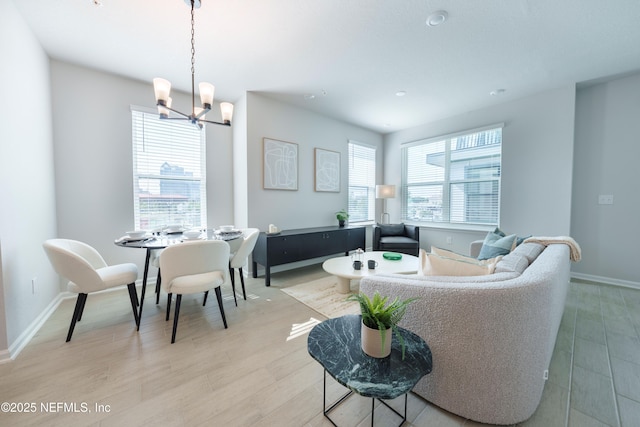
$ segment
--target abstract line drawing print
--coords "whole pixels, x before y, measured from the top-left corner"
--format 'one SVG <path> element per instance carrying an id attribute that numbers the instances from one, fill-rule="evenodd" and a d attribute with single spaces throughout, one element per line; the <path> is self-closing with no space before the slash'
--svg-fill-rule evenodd
<path id="1" fill-rule="evenodd" d="M 315 191 L 334 192 L 340 192 L 340 153 L 332 151 L 316 148 L 315 151 Z"/>
<path id="2" fill-rule="evenodd" d="M 263 185 L 264 189 L 294 190 L 298 190 L 298 144 L 264 138 L 263 143 L 264 166 L 263 181 Z"/>

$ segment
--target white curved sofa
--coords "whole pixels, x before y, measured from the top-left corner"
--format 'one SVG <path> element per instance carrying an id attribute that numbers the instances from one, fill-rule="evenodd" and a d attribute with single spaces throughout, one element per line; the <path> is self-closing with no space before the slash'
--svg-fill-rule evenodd
<path id="1" fill-rule="evenodd" d="M 497 424 L 514 424 L 528 419 L 535 411 L 540 402 L 565 303 L 570 277 L 570 250 L 566 244 L 550 244 L 532 261 L 527 259 L 524 271 L 501 271 L 500 263 L 515 265 L 512 257 L 519 249 L 504 257 L 491 275 L 468 277 L 400 275 L 380 275 L 361 279 L 360 290 L 370 296 L 377 290 L 383 295 L 402 298 L 419 297 L 419 300 L 410 305 L 400 325 L 421 336 L 429 344 L 433 357 L 433 371 L 419 382 L 412 391 L 441 408 L 465 418 L 484 423 Z"/>

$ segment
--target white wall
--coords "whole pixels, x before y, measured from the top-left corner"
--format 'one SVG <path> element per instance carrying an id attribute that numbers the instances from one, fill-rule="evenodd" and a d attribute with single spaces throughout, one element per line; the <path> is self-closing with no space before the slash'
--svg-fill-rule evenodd
<path id="1" fill-rule="evenodd" d="M 568 235 L 570 231 L 575 90 L 573 85 L 532 96 L 390 134 L 385 137 L 385 182 L 401 185 L 401 144 L 498 123 L 504 123 L 503 134 L 500 227 L 506 232 L 521 235 Z M 466 253 L 470 242 L 484 237 L 486 231 L 469 232 L 423 227 L 421 231 L 421 246 L 427 249 L 432 245 L 439 246 Z M 401 199 L 397 197 L 388 201 L 388 209 L 394 222 L 400 221 Z M 445 243 L 448 236 L 452 237 L 453 245 Z"/>
<path id="2" fill-rule="evenodd" d="M 574 266 L 574 272 L 599 277 L 640 285 L 640 271 L 638 264 L 637 240 L 640 235 L 640 193 L 637 186 L 640 181 L 640 170 L 638 163 L 640 156 L 640 73 L 632 76 L 579 89 L 576 98 L 576 116 L 575 133 L 573 210 L 571 228 L 572 234 L 581 245 L 583 253 L 583 261 Z M 598 195 L 614 195 L 614 205 L 598 205 Z"/>
<path id="3" fill-rule="evenodd" d="M 133 80 L 53 60 L 51 77 L 53 85 L 53 131 L 55 147 L 56 196 L 59 237 L 83 240 L 102 253 L 108 263 L 137 262 L 141 275 L 144 264 L 144 250 L 116 247 L 113 240 L 134 227 L 131 128 L 131 105 L 155 108 L 152 83 Z M 207 173 L 208 225 L 227 224 L 233 222 L 232 155 L 231 128 L 207 124 Z M 172 93 L 175 107 L 185 111 L 190 109 L 190 94 Z"/>
<path id="4" fill-rule="evenodd" d="M 51 93 L 48 58 L 11 1 L 1 1 L 0 6 L 2 21 L 0 28 L 0 91 L 4 100 L 0 105 L 0 211 L 0 361 L 8 355 L 7 348 L 13 353 L 21 336 L 55 298 L 58 294 L 57 278 L 49 264 L 42 247 L 43 241 L 56 235 L 55 199 L 54 195 L 51 126 Z M 31 279 L 36 277 L 36 294 L 32 293 Z"/>
<path id="5" fill-rule="evenodd" d="M 267 230 L 269 224 L 273 223 L 282 229 L 293 229 L 318 226 L 337 225 L 335 212 L 348 206 L 348 143 L 350 139 L 377 147 L 378 167 L 381 172 L 382 158 L 382 136 L 374 132 L 302 109 L 278 102 L 259 94 L 248 92 L 247 97 L 247 135 L 246 139 L 247 153 L 247 206 L 249 226 Z M 263 137 L 290 142 L 298 144 L 299 187 L 297 191 L 273 190 L 263 190 Z M 321 148 L 341 153 L 341 192 L 314 192 L 314 148 Z"/>

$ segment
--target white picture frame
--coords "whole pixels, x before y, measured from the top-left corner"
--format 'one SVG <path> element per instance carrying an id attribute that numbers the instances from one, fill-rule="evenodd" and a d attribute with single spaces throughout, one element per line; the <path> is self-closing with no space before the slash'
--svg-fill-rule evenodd
<path id="1" fill-rule="evenodd" d="M 319 148 L 315 148 L 314 155 L 314 161 L 315 165 L 314 172 L 315 191 L 320 192 L 340 192 L 341 176 L 340 165 L 341 167 L 341 154 L 338 152 Z"/>
<path id="2" fill-rule="evenodd" d="M 263 138 L 263 189 L 297 191 L 298 189 L 298 144 L 267 138 Z"/>

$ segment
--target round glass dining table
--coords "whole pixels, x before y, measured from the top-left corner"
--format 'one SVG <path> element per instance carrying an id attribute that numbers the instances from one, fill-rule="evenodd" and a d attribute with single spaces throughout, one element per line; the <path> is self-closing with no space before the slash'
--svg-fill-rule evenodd
<path id="1" fill-rule="evenodd" d="M 140 301 L 139 302 L 139 318 L 141 318 L 145 296 L 149 266 L 151 255 L 154 250 L 159 250 L 175 244 L 179 244 L 185 241 L 202 240 L 225 240 L 230 246 L 230 252 L 233 253 L 237 251 L 242 242 L 243 231 L 239 230 L 229 232 L 215 231 L 210 238 L 207 233 L 203 232 L 201 237 L 194 239 L 188 239 L 183 236 L 182 232 L 174 233 L 162 233 L 150 235 L 139 239 L 133 239 L 125 237 L 117 239 L 114 242 L 117 246 L 141 249 L 146 249 L 145 264 L 143 274 L 143 283 Z"/>

